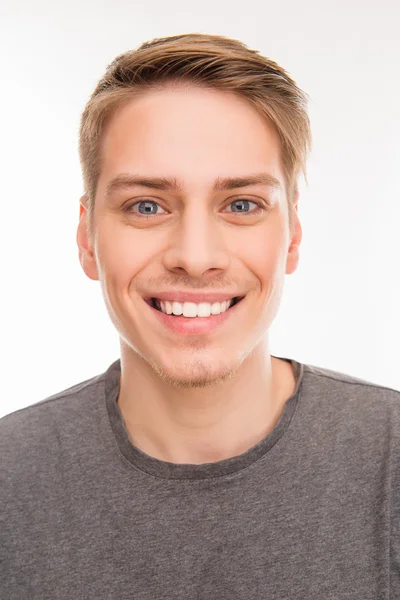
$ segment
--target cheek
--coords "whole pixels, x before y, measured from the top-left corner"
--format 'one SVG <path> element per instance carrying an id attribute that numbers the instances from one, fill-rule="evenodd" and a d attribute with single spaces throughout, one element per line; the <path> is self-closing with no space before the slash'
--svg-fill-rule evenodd
<path id="1" fill-rule="evenodd" d="M 131 272 L 135 267 L 138 256 L 135 251 L 135 247 L 129 239 L 125 232 L 113 227 L 105 228 L 98 232 L 97 243 L 97 253 L 100 264 L 106 278 L 111 279 L 120 280 L 124 278 L 124 273 Z"/>
<path id="2" fill-rule="evenodd" d="M 243 249 L 242 258 L 254 272 L 258 275 L 261 280 L 268 278 L 279 268 L 282 261 L 282 240 L 280 235 L 276 232 L 265 230 L 264 231 L 252 236 L 251 242 L 246 245 Z"/>
<path id="3" fill-rule="evenodd" d="M 129 286 L 133 278 L 146 269 L 154 260 L 154 258 L 157 254 L 157 238 L 150 235 L 140 235 L 141 231 L 135 231 L 129 227 L 113 227 L 99 236 L 98 243 L 98 253 L 100 262 L 106 279 L 118 283 L 118 286 Z"/>

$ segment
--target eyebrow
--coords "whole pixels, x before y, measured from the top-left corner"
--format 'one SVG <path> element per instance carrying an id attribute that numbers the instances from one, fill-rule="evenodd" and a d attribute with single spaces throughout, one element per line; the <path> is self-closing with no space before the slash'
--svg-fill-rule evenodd
<path id="1" fill-rule="evenodd" d="M 106 198 L 116 191 L 122 189 L 126 189 L 137 186 L 147 187 L 164 191 L 171 191 L 183 192 L 183 187 L 182 183 L 174 177 L 148 177 L 138 176 L 126 173 L 120 173 L 113 178 L 107 183 L 105 193 Z M 251 186 L 259 184 L 275 188 L 281 189 L 281 185 L 278 179 L 268 173 L 259 173 L 240 177 L 231 177 L 217 178 L 214 183 L 213 191 L 216 192 Z"/>

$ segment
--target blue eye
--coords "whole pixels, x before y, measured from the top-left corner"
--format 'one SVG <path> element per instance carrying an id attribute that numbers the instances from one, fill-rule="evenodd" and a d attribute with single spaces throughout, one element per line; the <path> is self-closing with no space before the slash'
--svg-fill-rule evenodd
<path id="1" fill-rule="evenodd" d="M 163 213 L 157 212 L 157 207 L 163 209 L 156 201 L 150 200 L 142 200 L 126 206 L 123 210 L 127 213 L 133 213 L 141 217 L 156 216 Z M 239 210 L 234 210 L 232 214 L 236 214 L 238 215 L 245 214 L 256 215 L 266 210 L 266 209 L 261 203 L 245 199 L 236 199 L 227 206 L 235 205 L 239 206 Z M 256 206 L 256 210 L 248 210 L 251 203 Z M 138 211 L 132 209 L 136 206 L 140 207 Z"/>
<path id="2" fill-rule="evenodd" d="M 261 208 L 259 204 L 253 201 L 251 201 L 247 199 L 239 199 L 232 202 L 231 202 L 229 206 L 232 205 L 238 204 L 240 208 L 238 212 L 234 211 L 235 214 L 254 214 L 259 212 L 259 210 L 254 211 L 244 210 L 245 209 L 249 207 L 249 204 L 254 204 L 259 208 Z"/>
<path id="3" fill-rule="evenodd" d="M 132 212 L 136 213 L 136 211 L 131 210 L 134 206 L 145 205 L 142 211 L 139 208 L 139 214 L 143 214 L 145 216 L 150 216 L 156 214 L 157 214 L 157 212 L 152 210 L 152 204 L 156 207 L 160 207 L 161 208 L 159 204 L 157 202 L 148 200 L 143 200 L 145 201 L 140 201 L 133 204 L 127 206 L 125 209 L 128 212 Z"/>

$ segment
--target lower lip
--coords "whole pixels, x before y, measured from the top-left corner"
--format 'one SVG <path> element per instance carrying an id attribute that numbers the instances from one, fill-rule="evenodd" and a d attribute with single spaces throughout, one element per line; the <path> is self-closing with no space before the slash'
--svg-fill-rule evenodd
<path id="1" fill-rule="evenodd" d="M 235 314 L 236 310 L 242 305 L 244 298 L 226 311 L 218 315 L 212 315 L 208 317 L 194 317 L 174 316 L 168 315 L 154 308 L 153 306 L 146 303 L 163 325 L 164 325 L 172 331 L 183 334 L 206 334 L 216 329 L 229 319 L 231 315 Z"/>

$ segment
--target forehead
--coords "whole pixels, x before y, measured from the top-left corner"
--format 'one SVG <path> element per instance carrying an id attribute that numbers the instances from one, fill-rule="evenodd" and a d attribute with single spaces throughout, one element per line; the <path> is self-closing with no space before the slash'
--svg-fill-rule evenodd
<path id="1" fill-rule="evenodd" d="M 197 184 L 223 177 L 267 171 L 282 183 L 280 140 L 275 128 L 246 99 L 229 92 L 183 86 L 158 90 L 149 90 L 130 100 L 117 110 L 107 125 L 102 142 L 102 165 L 101 182 L 103 186 L 119 173 L 139 172 L 147 175 L 176 177 L 181 182 L 197 180 Z"/>

